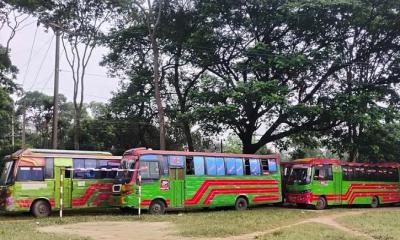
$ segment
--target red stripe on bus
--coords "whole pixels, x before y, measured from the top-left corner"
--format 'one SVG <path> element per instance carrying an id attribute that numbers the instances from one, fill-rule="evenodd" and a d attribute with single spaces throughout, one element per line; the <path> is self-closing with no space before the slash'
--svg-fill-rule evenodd
<path id="1" fill-rule="evenodd" d="M 252 201 L 253 202 L 255 203 L 260 202 L 271 201 L 275 200 L 279 200 L 281 198 L 278 196 L 257 196 L 253 198 Z"/>
<path id="2" fill-rule="evenodd" d="M 245 188 L 233 189 L 229 189 L 223 188 L 225 189 L 213 189 L 211 190 L 206 198 L 203 203 L 207 205 L 211 203 L 211 202 L 215 196 L 216 195 L 223 194 L 221 195 L 234 194 L 245 194 L 264 193 L 270 193 L 275 192 L 273 193 L 279 192 L 279 189 L 277 188 Z"/>
<path id="3" fill-rule="evenodd" d="M 91 184 L 86 190 L 83 196 L 80 196 L 82 197 L 72 199 L 72 206 L 80 206 L 85 205 L 92 195 L 98 190 L 109 190 L 111 193 L 112 185 L 113 184 Z"/>
<path id="4" fill-rule="evenodd" d="M 277 185 L 279 181 L 273 180 L 205 180 L 191 199 L 185 200 L 185 204 L 188 205 L 194 205 L 198 203 L 210 186 L 221 186 L 225 185 L 228 186 L 237 185 L 241 186 L 252 185 Z"/>

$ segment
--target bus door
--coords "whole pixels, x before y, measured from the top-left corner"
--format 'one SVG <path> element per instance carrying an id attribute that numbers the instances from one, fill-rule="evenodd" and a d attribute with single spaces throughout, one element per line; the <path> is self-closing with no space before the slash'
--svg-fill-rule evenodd
<path id="1" fill-rule="evenodd" d="M 184 197 L 184 169 L 182 168 L 170 168 L 169 170 L 170 178 L 170 182 L 171 202 L 171 207 L 174 207 L 178 208 L 183 207 Z"/>
<path id="2" fill-rule="evenodd" d="M 332 195 L 336 194 L 336 188 L 333 180 L 333 176 L 332 165 L 328 164 L 323 164 L 325 165 L 315 165 L 314 167 L 313 178 L 313 190 L 314 195 L 322 195 L 327 196 L 327 199 L 328 204 L 330 205 L 335 203 L 336 201 L 329 197 L 328 196 L 332 196 Z"/>
<path id="3" fill-rule="evenodd" d="M 71 168 L 72 166 L 72 159 L 64 158 L 66 159 L 55 159 L 54 163 L 55 189 L 55 207 L 58 208 L 60 207 L 60 200 L 61 196 L 63 200 L 63 208 L 69 208 L 73 205 L 71 205 L 72 199 L 72 172 L 68 170 L 64 170 L 67 168 Z M 63 191 L 61 194 L 61 182 L 63 182 Z M 61 175 L 63 176 L 63 180 L 61 179 Z"/>
<path id="4" fill-rule="evenodd" d="M 342 202 L 342 173 L 341 166 L 335 165 L 332 166 L 333 174 L 333 178 L 334 190 L 335 198 L 334 203 L 340 205 Z"/>

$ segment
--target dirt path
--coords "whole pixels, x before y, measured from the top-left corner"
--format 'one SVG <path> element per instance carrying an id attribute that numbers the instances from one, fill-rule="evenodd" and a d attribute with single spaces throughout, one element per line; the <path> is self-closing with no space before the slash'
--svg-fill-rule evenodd
<path id="1" fill-rule="evenodd" d="M 175 227 L 172 223 L 162 222 L 136 222 L 91 222 L 63 225 L 58 225 L 39 228 L 38 230 L 42 232 L 61 234 L 69 234 L 87 237 L 97 240 L 133 239 L 148 240 L 158 239 L 173 240 L 177 239 L 188 240 L 204 240 L 210 238 L 190 238 L 177 236 L 177 232 Z M 302 224 L 309 223 L 321 223 L 356 236 L 361 236 L 367 239 L 373 239 L 372 237 L 363 233 L 351 229 L 336 222 L 335 219 L 342 217 L 356 215 L 364 213 L 366 211 L 350 211 L 341 213 L 307 219 L 296 223 L 263 231 L 256 232 L 242 235 L 223 238 L 214 238 L 214 240 L 252 240 L 259 236 L 265 235 L 270 233 Z"/>

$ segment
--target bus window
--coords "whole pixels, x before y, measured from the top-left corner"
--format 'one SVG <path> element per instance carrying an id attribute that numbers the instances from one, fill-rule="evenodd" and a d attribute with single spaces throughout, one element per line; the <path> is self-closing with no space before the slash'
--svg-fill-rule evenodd
<path id="1" fill-rule="evenodd" d="M 226 158 L 225 160 L 226 170 L 226 174 L 229 175 L 243 175 L 243 160 L 239 158 Z"/>
<path id="2" fill-rule="evenodd" d="M 3 186 L 7 185 L 13 182 L 13 177 L 14 161 L 7 161 L 4 166 L 1 173 L 0 181 L 0 185 Z"/>
<path id="3" fill-rule="evenodd" d="M 44 172 L 42 167 L 19 167 L 17 175 L 17 181 L 43 181 L 44 179 Z"/>
<path id="4" fill-rule="evenodd" d="M 243 163 L 243 159 L 236 159 L 236 175 L 241 176 L 245 175 L 244 174 Z"/>
<path id="5" fill-rule="evenodd" d="M 270 172 L 278 171 L 277 170 L 277 166 L 276 159 L 268 159 L 268 167 Z"/>
<path id="6" fill-rule="evenodd" d="M 216 161 L 214 157 L 206 157 L 206 163 L 207 171 L 207 175 L 215 175 L 217 174 Z"/>
<path id="7" fill-rule="evenodd" d="M 260 163 L 258 159 L 250 159 L 249 164 L 250 162 L 250 169 L 251 175 L 261 175 Z"/>
<path id="8" fill-rule="evenodd" d="M 224 159 L 222 158 L 215 158 L 217 173 L 218 176 L 224 176 L 225 174 L 225 170 Z"/>
<path id="9" fill-rule="evenodd" d="M 141 162 L 140 163 L 140 167 L 142 178 L 143 180 L 150 179 L 159 179 L 160 176 L 159 171 L 159 162 L 153 161 L 143 161 Z"/>
<path id="10" fill-rule="evenodd" d="M 332 166 L 330 165 L 319 165 L 314 167 L 314 180 L 322 181 L 333 180 Z"/>
<path id="11" fill-rule="evenodd" d="M 186 160 L 186 175 L 194 175 L 195 171 L 194 170 L 194 165 L 193 158 L 187 157 Z"/>
<path id="12" fill-rule="evenodd" d="M 52 179 L 54 176 L 54 158 L 46 158 L 45 161 L 45 178 L 48 179 Z"/>
<path id="13" fill-rule="evenodd" d="M 194 171 L 196 176 L 203 176 L 205 174 L 204 163 L 204 159 L 205 158 L 196 156 L 193 158 L 194 166 Z"/>
<path id="14" fill-rule="evenodd" d="M 244 161 L 244 165 L 245 175 L 251 175 L 250 166 L 249 159 L 245 159 Z"/>

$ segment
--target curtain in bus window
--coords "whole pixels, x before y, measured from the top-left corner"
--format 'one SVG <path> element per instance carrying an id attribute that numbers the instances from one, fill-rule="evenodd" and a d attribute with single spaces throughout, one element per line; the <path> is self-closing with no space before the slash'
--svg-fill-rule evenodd
<path id="1" fill-rule="evenodd" d="M 207 171 L 207 175 L 216 175 L 217 173 L 216 162 L 214 157 L 206 157 L 206 163 Z"/>
<path id="2" fill-rule="evenodd" d="M 74 159 L 73 162 L 73 168 L 85 168 L 85 160 L 83 159 Z M 74 173 L 74 178 L 81 178 L 81 179 L 85 178 L 85 172 L 83 171 L 75 170 Z"/>
<path id="3" fill-rule="evenodd" d="M 97 167 L 97 160 L 93 159 L 86 159 L 85 162 L 85 168 L 92 168 L 96 169 Z M 96 172 L 92 171 L 86 171 L 85 174 L 85 178 L 88 179 L 95 179 L 96 177 Z"/>
<path id="4" fill-rule="evenodd" d="M 274 159 L 268 159 L 268 167 L 270 172 L 277 171 L 277 167 L 276 160 Z"/>
<path id="5" fill-rule="evenodd" d="M 260 168 L 260 164 L 258 159 L 250 159 L 249 164 L 250 162 L 250 169 L 251 175 L 260 175 L 261 173 Z"/>
<path id="6" fill-rule="evenodd" d="M 236 159 L 232 158 L 226 158 L 226 165 L 227 171 L 227 175 L 236 175 Z"/>
<path id="7" fill-rule="evenodd" d="M 184 167 L 185 159 L 185 157 L 184 156 L 180 156 L 170 155 L 172 156 L 168 156 L 168 160 L 169 166 L 177 167 L 182 168 Z"/>
<path id="8" fill-rule="evenodd" d="M 30 167 L 19 167 L 17 175 L 17 181 L 26 181 L 30 180 L 30 169 L 31 171 Z"/>
<path id="9" fill-rule="evenodd" d="M 202 157 L 195 156 L 193 159 L 194 163 L 194 168 L 196 177 L 197 176 L 203 176 L 205 174 L 204 167 L 204 158 Z"/>
<path id="10" fill-rule="evenodd" d="M 236 175 L 241 176 L 245 175 L 244 174 L 243 163 L 243 159 L 238 159 L 240 158 L 236 159 Z"/>
<path id="11" fill-rule="evenodd" d="M 29 180 L 36 181 L 43 181 L 44 179 L 44 172 L 42 167 L 32 167 L 31 170 L 31 179 Z"/>
<path id="12" fill-rule="evenodd" d="M 223 176 L 225 175 L 225 171 L 224 160 L 223 158 L 215 158 L 216 163 L 217 175 L 219 176 Z"/>
<path id="13" fill-rule="evenodd" d="M 54 158 L 46 158 L 45 161 L 45 178 L 48 179 L 52 179 L 54 176 Z"/>

